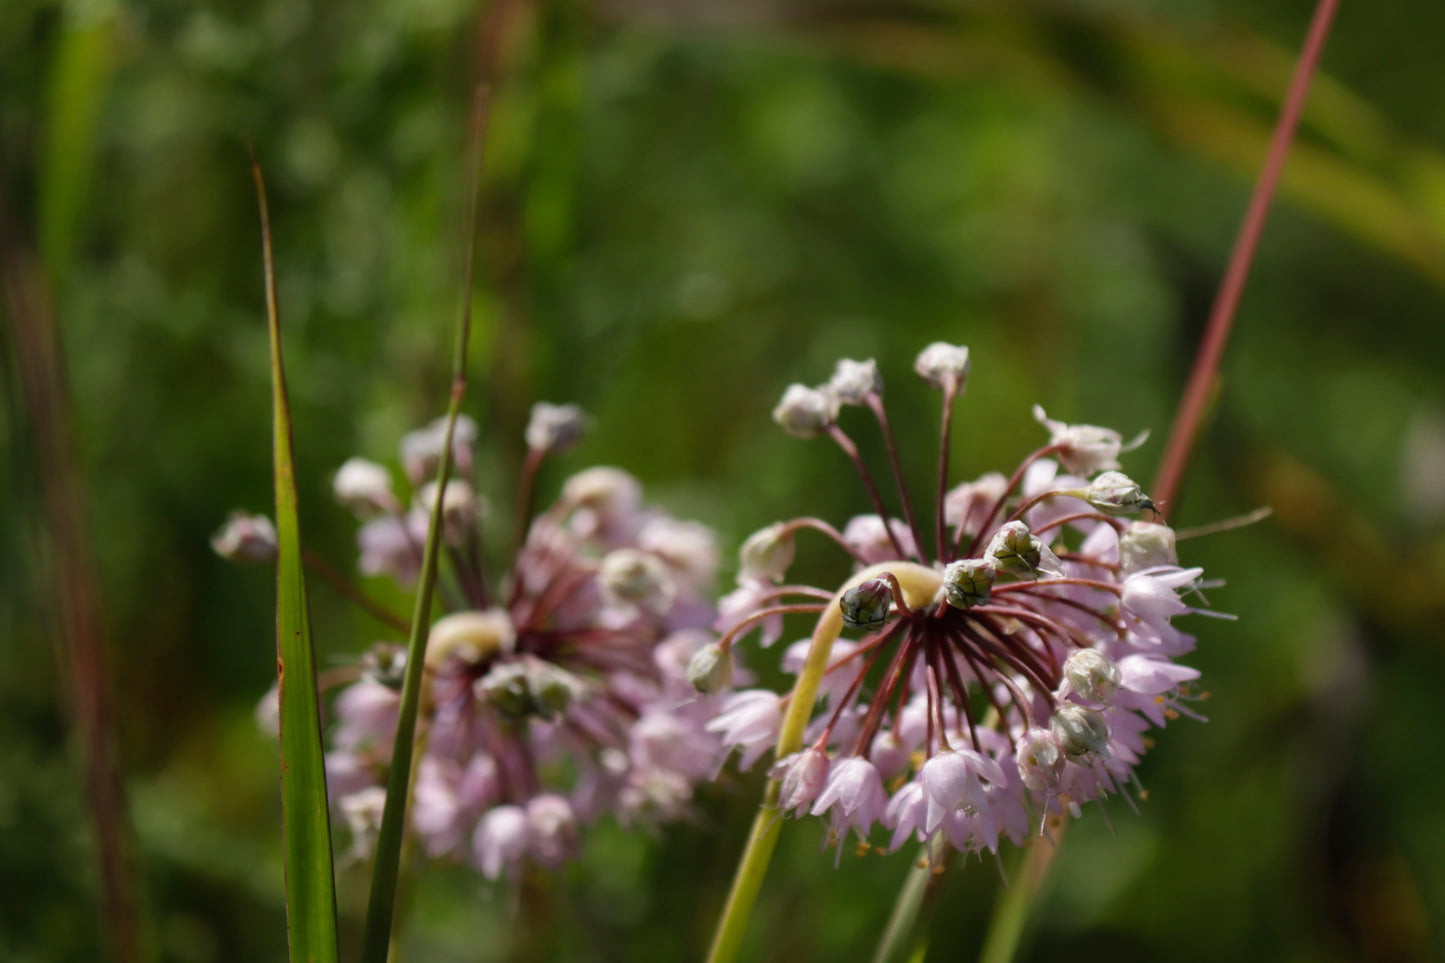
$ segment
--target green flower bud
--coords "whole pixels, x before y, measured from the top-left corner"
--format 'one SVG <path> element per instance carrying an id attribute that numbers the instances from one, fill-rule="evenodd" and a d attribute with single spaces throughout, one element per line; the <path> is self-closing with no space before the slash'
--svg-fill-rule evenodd
<path id="1" fill-rule="evenodd" d="M 778 580 L 784 575 L 794 558 L 795 544 L 792 535 L 781 522 L 756 531 L 745 541 L 740 549 L 741 577 L 765 580 Z"/>
<path id="2" fill-rule="evenodd" d="M 943 586 L 947 602 L 955 608 L 964 609 L 987 603 L 998 572 L 997 564 L 990 558 L 983 558 L 958 560 L 946 566 L 943 573 Z"/>
<path id="3" fill-rule="evenodd" d="M 882 627 L 888 616 L 893 598 L 892 587 L 887 579 L 873 577 L 846 591 L 839 601 L 844 622 L 848 627 L 864 631 L 872 631 Z"/>
<path id="4" fill-rule="evenodd" d="M 688 679 L 700 693 L 711 696 L 728 688 L 732 685 L 734 670 L 734 659 L 730 646 L 726 649 L 714 642 L 698 650 L 691 659 L 687 671 Z"/>
<path id="5" fill-rule="evenodd" d="M 1126 515 L 1146 510 L 1155 511 L 1155 505 L 1143 492 L 1139 485 L 1123 473 L 1116 471 L 1104 471 L 1089 484 L 1085 497 L 1089 504 L 1100 511 L 1113 515 Z"/>
<path id="6" fill-rule="evenodd" d="M 1119 554 L 1123 572 L 1127 575 L 1153 567 L 1178 564 L 1175 535 L 1172 529 L 1165 525 L 1142 521 L 1131 521 L 1127 531 L 1119 537 Z"/>
<path id="7" fill-rule="evenodd" d="M 362 659 L 362 673 L 364 677 L 394 691 L 399 691 L 403 685 L 407 655 L 405 647 L 389 643 L 379 643 L 366 652 Z"/>
<path id="8" fill-rule="evenodd" d="M 1067 689 L 1096 704 L 1109 704 L 1121 681 L 1121 673 L 1117 665 L 1093 649 L 1079 649 L 1072 652 L 1064 663 L 1063 674 Z"/>
<path id="9" fill-rule="evenodd" d="M 1050 719 L 1050 730 L 1067 756 L 1075 760 L 1091 756 L 1108 757 L 1107 743 L 1109 736 L 1107 723 L 1102 712 L 1072 704 L 1067 704 L 1060 707 Z"/>

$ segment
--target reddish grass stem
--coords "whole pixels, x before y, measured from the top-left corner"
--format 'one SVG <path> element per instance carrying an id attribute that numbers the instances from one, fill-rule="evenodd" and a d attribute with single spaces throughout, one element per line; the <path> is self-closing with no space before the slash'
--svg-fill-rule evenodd
<path id="1" fill-rule="evenodd" d="M 1169 514 L 1190 456 L 1251 265 L 1269 208 L 1339 1 L 1319 0 L 1311 23 L 1258 180 L 1248 206 L 1181 403 L 1152 492 L 1162 514 Z"/>

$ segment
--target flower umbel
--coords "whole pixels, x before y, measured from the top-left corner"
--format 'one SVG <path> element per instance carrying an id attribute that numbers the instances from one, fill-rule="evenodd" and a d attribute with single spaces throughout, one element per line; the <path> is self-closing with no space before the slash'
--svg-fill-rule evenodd
<path id="1" fill-rule="evenodd" d="M 925 531 L 909 502 L 874 362 L 841 361 L 829 387 L 790 390 L 775 416 L 793 435 L 831 437 L 854 464 L 876 513 L 853 519 L 842 532 L 815 518 L 775 523 L 748 540 L 737 592 L 729 596 L 723 647 L 758 624 L 767 626 L 788 612 L 823 611 L 808 657 L 823 672 L 818 691 L 827 697 L 806 728 L 805 747 L 774 764 L 783 814 L 827 816 L 834 841 L 853 831 L 866 840 L 878 824 L 892 832 L 891 848 L 940 835 L 959 851 L 996 850 L 1002 837 L 1021 844 L 1049 811 L 1079 814 L 1079 804 L 1126 790 L 1147 743 L 1143 731 L 1186 712 L 1196 671 L 1172 661 L 1192 649 L 1194 640 L 1171 625 L 1172 618 L 1195 610 L 1180 597 L 1198 586 L 1201 570 L 1178 566 L 1172 531 L 1162 524 L 1121 518 L 1155 509 L 1152 500 L 1119 469 L 1118 456 L 1136 446 L 1109 429 L 1056 422 L 1035 409 L 1051 438 L 1007 476 L 996 473 L 950 488 L 947 482 L 949 425 L 969 370 L 968 349 L 935 343 L 920 355 L 915 370 L 944 396 L 943 427 L 933 531 Z M 802 528 L 824 532 L 851 555 L 855 573 L 835 592 L 781 583 L 792 551 L 763 552 Z M 871 409 L 883 433 L 898 491 L 901 519 L 892 515 L 828 396 Z M 751 763 L 780 728 L 779 698 L 762 690 L 748 690 L 714 723 Z M 783 667 L 807 672 L 795 646 Z M 833 644 L 842 627 L 861 638 Z M 781 604 L 790 595 L 805 596 L 810 604 Z"/>
<path id="2" fill-rule="evenodd" d="M 336 495 L 364 522 L 358 533 L 360 571 L 408 583 L 417 575 L 429 511 L 440 498 L 444 528 L 443 615 L 431 626 L 421 701 L 412 827 L 429 856 L 465 860 L 490 879 L 513 874 L 525 863 L 556 869 L 575 854 L 581 829 L 609 813 L 626 822 L 658 823 L 687 814 L 695 784 L 712 776 L 724 744 L 707 726 L 725 697 L 699 696 L 696 687 L 720 693 L 732 680 L 734 660 L 707 629 L 717 616 L 709 597 L 717 556 L 710 530 L 642 506 L 640 483 L 617 468 L 592 468 L 564 482 L 560 499 L 528 522 L 499 576 L 486 542 L 487 503 L 472 487 L 474 424 L 454 437 L 457 473 L 441 491 L 433 479 L 443 437 L 432 427 L 407 435 L 401 451 L 412 504 L 393 494 L 391 473 L 383 465 L 352 459 L 336 477 Z M 406 650 L 384 641 L 369 651 L 337 696 L 327 766 L 332 798 L 355 831 L 355 853 L 364 856 L 375 833 L 363 816 L 379 808 L 391 755 Z M 526 432 L 527 456 L 517 506 L 525 517 L 541 461 L 576 444 L 587 420 L 575 406 L 538 405 Z"/>

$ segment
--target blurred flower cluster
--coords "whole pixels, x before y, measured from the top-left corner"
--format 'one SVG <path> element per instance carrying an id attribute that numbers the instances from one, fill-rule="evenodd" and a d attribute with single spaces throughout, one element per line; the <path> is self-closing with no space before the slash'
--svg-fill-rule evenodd
<path id="1" fill-rule="evenodd" d="M 1150 728 L 1187 713 L 1197 671 L 1176 662 L 1195 642 L 1171 623 L 1174 617 L 1196 610 L 1184 598 L 1198 591 L 1202 569 L 1179 566 L 1173 531 L 1163 524 L 1125 518 L 1154 510 L 1153 502 L 1119 468 L 1118 456 L 1138 445 L 1105 428 L 1060 423 L 1035 410 L 1050 439 L 1007 476 L 993 473 L 951 488 L 947 483 L 950 424 L 970 371 L 967 348 L 935 343 L 918 356 L 916 371 L 944 395 L 936 511 L 926 532 L 911 507 L 882 398 L 883 386 L 874 362 L 841 361 L 828 385 L 789 387 L 773 416 L 798 437 L 831 437 L 852 460 L 878 512 L 854 518 L 841 532 L 814 517 L 776 524 L 757 532 L 743 546 L 738 588 L 721 602 L 721 650 L 757 629 L 765 646 L 779 638 L 787 611 L 818 611 L 822 620 L 815 636 L 786 649 L 783 668 L 800 674 L 817 648 L 833 643 L 821 668 L 820 703 L 799 750 L 774 764 L 784 814 L 823 816 L 839 846 L 851 829 L 866 843 L 877 826 L 890 832 L 889 849 L 940 835 L 961 852 L 996 851 L 1001 837 L 1021 844 L 1051 812 L 1079 814 L 1080 803 L 1128 792 Z M 777 741 L 786 699 L 765 689 L 732 693 L 716 726 L 748 766 Z M 795 531 L 819 530 L 851 555 L 855 573 L 838 592 L 781 583 L 792 558 Z M 889 517 L 874 479 L 838 418 L 848 405 L 871 409 L 884 435 L 904 510 L 902 518 Z M 824 631 L 830 621 L 856 631 L 856 641 Z M 797 605 L 779 604 L 792 595 L 809 600 Z"/>
<path id="2" fill-rule="evenodd" d="M 445 436 L 444 419 L 403 438 L 400 455 L 411 497 L 398 495 L 391 472 L 380 464 L 352 458 L 334 476 L 334 495 L 363 521 L 358 533 L 359 571 L 411 583 L 420 571 L 430 510 L 442 498 L 443 615 L 431 626 L 424 676 L 410 822 L 429 856 L 465 859 L 491 879 L 515 872 L 524 861 L 554 869 L 575 853 L 580 828 L 610 813 L 626 823 L 659 823 L 688 814 L 695 784 L 713 777 L 721 744 L 704 726 L 719 707 L 689 684 L 686 671 L 696 652 L 710 642 L 715 609 L 710 599 L 717 559 L 714 536 L 707 527 L 644 506 L 640 482 L 618 468 L 594 467 L 567 478 L 556 503 L 529 519 L 535 477 L 543 459 L 576 443 L 586 422 L 576 407 L 539 404 L 532 412 L 521 484 L 517 545 L 501 572 L 491 575 L 487 505 L 472 486 L 476 423 L 461 417 L 453 438 L 456 473 L 441 490 L 435 478 Z M 354 856 L 365 857 L 379 828 L 406 661 L 405 647 L 390 639 L 373 646 L 334 700 L 327 766 L 330 797 L 354 835 Z"/>

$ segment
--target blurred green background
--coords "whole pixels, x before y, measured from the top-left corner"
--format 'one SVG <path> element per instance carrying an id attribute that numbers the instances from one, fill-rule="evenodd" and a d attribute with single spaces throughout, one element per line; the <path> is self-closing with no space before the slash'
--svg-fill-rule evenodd
<path id="1" fill-rule="evenodd" d="M 11 260 L 33 252 L 55 300 L 114 694 L 114 740 L 126 778 L 149 940 L 157 959 L 190 963 L 284 958 L 276 752 L 251 715 L 274 673 L 273 577 L 219 561 L 206 540 L 232 507 L 269 511 L 269 406 L 257 216 L 243 145 L 249 137 L 269 177 L 295 421 L 303 529 L 316 551 L 349 566 L 354 522 L 328 499 L 329 474 L 351 453 L 393 461 L 399 435 L 441 413 L 459 280 L 462 163 L 470 86 L 489 73 L 497 84 L 485 178 L 469 412 L 484 424 L 480 471 L 500 512 L 510 504 L 528 406 L 537 399 L 581 402 L 598 422 L 582 449 L 544 474 L 544 495 L 570 466 L 623 465 L 668 507 L 716 526 L 726 559 L 753 528 L 802 513 L 844 522 L 867 505 L 835 448 L 786 438 L 767 416 L 787 382 L 825 380 L 836 357 L 878 357 L 912 478 L 931 475 L 937 400 L 910 373 L 913 355 L 933 339 L 971 345 L 975 370 L 960 414 L 954 476 L 1010 467 L 1043 439 L 1028 410 L 1155 435 L 1125 469 L 1151 477 L 1311 9 L 1304 0 L 920 0 L 916 3 L 640 0 L 361 0 L 353 3 L 6 0 L 0 7 L 0 182 Z M 1076 825 L 1034 916 L 1024 959 L 1405 960 L 1445 957 L 1445 833 L 1439 704 L 1445 664 L 1445 116 L 1444 5 L 1344 3 L 1241 308 L 1219 395 L 1174 516 L 1186 528 L 1273 504 L 1270 521 L 1182 545 L 1184 560 L 1228 581 L 1210 599 L 1239 622 L 1195 621 L 1211 722 L 1173 724 L 1143 766 L 1148 803 Z M 5 309 L 5 502 L 0 539 L 0 960 L 97 960 L 99 900 L 42 518 L 41 424 L 21 390 L 20 315 Z M 696 822 L 649 837 L 606 826 L 589 835 L 583 861 L 549 885 L 546 913 L 514 925 L 507 895 L 452 867 L 425 867 L 406 935 L 412 961 L 693 959 L 705 946 L 759 788 L 755 774 L 705 791 Z M 909 858 L 832 859 L 814 822 L 788 826 L 744 953 L 749 959 L 851 961 L 871 953 Z M 973 958 L 1000 887 L 994 866 L 973 862 L 943 887 L 930 960 Z M 317 584 L 312 611 L 325 665 L 376 641 L 375 627 Z M 343 931 L 354 948 L 366 888 L 363 866 L 341 872 Z M 817 583 L 842 578 L 842 560 L 805 540 L 799 565 Z"/>

